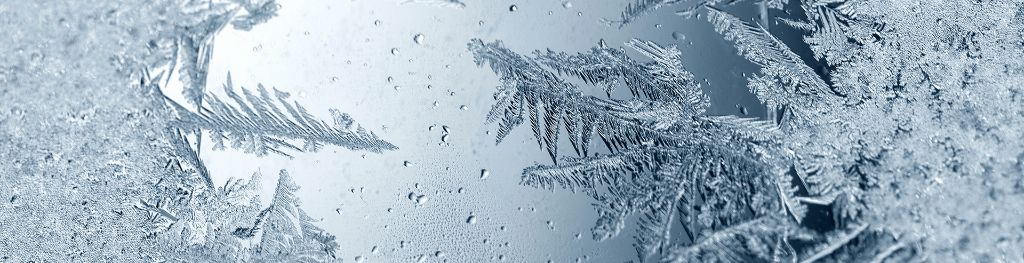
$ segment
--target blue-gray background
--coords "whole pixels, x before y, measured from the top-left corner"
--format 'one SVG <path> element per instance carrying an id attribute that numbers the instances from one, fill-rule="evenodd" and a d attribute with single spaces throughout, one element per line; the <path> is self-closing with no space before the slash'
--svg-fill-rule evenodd
<path id="1" fill-rule="evenodd" d="M 318 153 L 301 153 L 293 159 L 272 156 L 259 158 L 232 151 L 201 151 L 217 181 L 263 173 L 265 184 L 264 199 L 269 199 L 277 170 L 288 169 L 302 189 L 297 193 L 304 209 L 339 239 L 341 257 L 349 262 L 359 256 L 367 262 L 402 262 L 414 260 L 472 262 L 500 259 L 515 262 L 573 262 L 578 259 L 594 262 L 619 262 L 635 258 L 630 227 L 614 239 L 596 243 L 589 234 L 596 217 L 589 197 L 565 191 L 550 191 L 518 185 L 521 168 L 551 161 L 538 146 L 527 128 L 516 129 L 501 145 L 494 145 L 494 125 L 483 124 L 498 80 L 489 69 L 476 67 L 465 45 L 471 39 L 502 40 L 508 48 L 526 54 L 538 49 L 573 52 L 585 51 L 602 39 L 614 47 L 634 37 L 680 47 L 689 69 L 712 95 L 712 114 L 740 114 L 738 106 L 745 106 L 750 116 L 764 116 L 764 109 L 746 91 L 744 74 L 757 68 L 736 55 L 732 45 L 713 31 L 705 19 L 686 19 L 672 13 L 679 8 L 663 8 L 622 28 L 601 23 L 600 18 L 617 19 L 628 1 L 467 1 L 464 9 L 397 0 L 349 1 L 284 1 L 279 16 L 249 32 L 226 30 L 217 36 L 207 89 L 218 91 L 230 70 L 234 84 L 253 88 L 258 82 L 290 93 L 312 113 L 326 118 L 331 107 L 351 114 L 359 123 L 402 149 L 380 155 L 330 148 Z M 731 12 L 756 17 L 756 8 L 739 6 Z M 447 142 L 442 141 L 443 126 L 449 127 Z M 413 41 L 416 34 L 424 35 L 422 45 Z M 481 169 L 490 170 L 490 176 L 481 180 Z M 422 204 L 408 198 L 425 195 Z M 475 225 L 466 222 L 471 214 L 477 218 Z"/>

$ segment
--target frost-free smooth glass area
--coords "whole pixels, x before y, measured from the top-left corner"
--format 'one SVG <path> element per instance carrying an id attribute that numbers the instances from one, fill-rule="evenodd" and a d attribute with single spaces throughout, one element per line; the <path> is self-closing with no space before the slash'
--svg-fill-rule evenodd
<path id="1" fill-rule="evenodd" d="M 750 0 L 732 1 L 503 1 L 423 0 L 343 1 L 181 0 L 98 2 L 26 1 L 0 4 L 0 141 L 0 262 L 492 262 L 791 262 L 1024 261 L 1022 106 L 1020 92 L 1024 79 L 1024 4 L 1019 1 Z"/>

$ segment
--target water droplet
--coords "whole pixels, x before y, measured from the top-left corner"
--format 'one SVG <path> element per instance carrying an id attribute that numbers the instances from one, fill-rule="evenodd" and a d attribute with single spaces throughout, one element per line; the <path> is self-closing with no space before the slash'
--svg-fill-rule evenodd
<path id="1" fill-rule="evenodd" d="M 432 107 L 437 107 L 439 106 L 439 102 L 438 101 L 434 101 L 432 105 L 434 106 Z"/>
<path id="2" fill-rule="evenodd" d="M 482 26 L 486 23 L 482 20 L 480 20 L 479 22 L 478 20 L 478 25 L 481 26 Z"/>
<path id="3" fill-rule="evenodd" d="M 509 12 L 516 12 L 518 9 L 517 5 L 512 4 L 514 5 L 509 6 Z"/>
<path id="4" fill-rule="evenodd" d="M 432 125 L 428 127 L 428 131 L 433 131 L 433 130 L 436 126 L 437 125 Z"/>
<path id="5" fill-rule="evenodd" d="M 422 205 L 426 203 L 429 199 L 426 195 L 420 195 L 416 197 L 416 202 L 418 205 Z"/>
<path id="6" fill-rule="evenodd" d="M 578 240 L 582 238 L 582 233 L 577 233 L 575 236 L 576 239 Z"/>
<path id="7" fill-rule="evenodd" d="M 379 253 L 379 249 L 378 246 L 373 246 L 371 249 L 371 253 L 374 254 L 375 254 Z"/>
<path id="8" fill-rule="evenodd" d="M 392 55 L 398 55 L 399 53 L 399 52 L 398 48 L 392 48 L 390 51 Z"/>
<path id="9" fill-rule="evenodd" d="M 743 115 L 747 115 L 748 113 L 748 111 L 746 107 L 742 106 L 738 106 L 740 114 Z"/>
<path id="10" fill-rule="evenodd" d="M 450 127 L 446 125 L 442 125 L 442 131 L 445 133 L 450 133 Z"/>
<path id="11" fill-rule="evenodd" d="M 330 80 L 331 83 L 334 83 L 340 80 L 339 79 L 338 77 L 331 77 Z"/>
<path id="12" fill-rule="evenodd" d="M 655 24 L 655 28 L 660 28 L 663 26 L 660 24 Z"/>
<path id="13" fill-rule="evenodd" d="M 502 231 L 506 231 L 507 229 L 507 227 L 505 226 L 500 226 L 499 230 L 500 229 Z"/>
<path id="14" fill-rule="evenodd" d="M 424 36 L 423 34 L 416 34 L 413 38 L 415 44 L 422 45 L 425 37 Z"/>
<path id="15" fill-rule="evenodd" d="M 583 13 L 582 12 L 578 12 L 577 15 L 580 17 L 582 17 Z"/>
<path id="16" fill-rule="evenodd" d="M 563 1 L 562 6 L 567 9 L 573 7 L 572 3 L 568 1 Z"/>
<path id="17" fill-rule="evenodd" d="M 387 80 L 388 83 L 392 83 L 394 79 L 393 78 L 392 76 L 388 76 L 386 80 Z"/>
<path id="18" fill-rule="evenodd" d="M 424 262 L 425 262 L 426 258 L 426 257 L 427 256 L 422 254 L 417 257 L 417 262 L 421 263 Z"/>
<path id="19" fill-rule="evenodd" d="M 487 169 L 482 169 L 480 173 L 480 179 L 485 179 L 489 177 L 490 175 L 490 171 Z"/>
<path id="20" fill-rule="evenodd" d="M 459 108 L 464 111 L 468 110 L 470 108 L 466 105 L 461 105 Z"/>
<path id="21" fill-rule="evenodd" d="M 341 208 L 336 208 L 336 212 L 338 215 L 342 215 L 342 211 Z"/>
<path id="22" fill-rule="evenodd" d="M 432 89 L 433 86 L 430 84 L 429 84 L 425 87 L 428 89 Z"/>
<path id="23" fill-rule="evenodd" d="M 553 15 L 553 11 L 548 11 L 547 15 L 548 14 L 549 15 Z"/>
<path id="24" fill-rule="evenodd" d="M 364 260 L 365 259 L 361 256 L 357 256 L 354 258 L 355 262 L 360 263 L 362 263 Z"/>
<path id="25" fill-rule="evenodd" d="M 681 41 L 686 39 L 686 36 L 683 34 L 679 32 L 673 32 L 671 35 L 673 39 L 678 40 L 676 41 Z"/>
<path id="26" fill-rule="evenodd" d="M 506 259 L 504 255 L 499 255 L 498 258 L 498 260 L 504 261 Z"/>
<path id="27" fill-rule="evenodd" d="M 471 215 L 466 219 L 466 223 L 471 224 L 475 224 L 477 223 L 477 219 L 476 216 L 472 215 Z M 486 241 L 485 242 L 486 244 Z"/>
<path id="28" fill-rule="evenodd" d="M 404 161 L 403 164 L 403 166 L 407 167 L 411 167 L 413 163 L 410 161 Z"/>
<path id="29" fill-rule="evenodd" d="M 308 31 L 304 31 L 303 34 L 307 36 L 311 35 L 310 34 L 310 32 Z"/>
<path id="30" fill-rule="evenodd" d="M 457 193 L 461 193 L 459 194 L 465 193 L 465 189 L 461 187 L 457 190 Z"/>
<path id="31" fill-rule="evenodd" d="M 441 139 L 443 143 L 448 143 L 449 139 L 450 139 L 450 135 L 449 134 L 445 134 L 443 135 L 442 135 Z"/>
<path id="32" fill-rule="evenodd" d="M 436 251 L 434 254 L 435 257 L 444 257 L 446 254 L 444 252 L 440 251 Z"/>
<path id="33" fill-rule="evenodd" d="M 380 26 L 382 23 L 382 21 L 380 20 L 375 20 L 374 23 L 375 26 Z"/>

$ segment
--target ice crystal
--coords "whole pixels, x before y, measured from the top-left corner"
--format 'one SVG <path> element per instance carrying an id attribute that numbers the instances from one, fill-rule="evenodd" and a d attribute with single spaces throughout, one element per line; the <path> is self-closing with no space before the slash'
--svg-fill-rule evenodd
<path id="1" fill-rule="evenodd" d="M 359 127 L 345 114 L 334 112 L 334 126 L 316 119 L 278 90 L 273 98 L 261 87 L 259 96 L 244 88 L 241 97 L 227 84 L 230 101 L 223 101 L 205 89 L 214 36 L 229 23 L 244 31 L 273 17 L 279 7 L 274 1 L 180 1 L 154 2 L 50 3 L 46 1 L 0 3 L 0 17 L 22 21 L 19 26 L 0 25 L 14 37 L 3 44 L 28 51 L 0 61 L 0 81 L 15 88 L 0 93 L 0 98 L 11 103 L 0 104 L 0 141 L 13 147 L 0 147 L 0 182 L 9 186 L 1 190 L 0 223 L 0 261 L 155 261 L 190 262 L 231 261 L 334 261 L 337 247 L 334 236 L 323 231 L 301 209 L 293 193 L 297 188 L 283 171 L 271 206 L 262 210 L 254 193 L 260 176 L 247 180 L 232 179 L 222 186 L 216 186 L 199 152 L 204 130 L 216 141 L 226 139 L 236 147 L 259 154 L 287 149 L 315 150 L 325 144 L 378 152 L 395 148 Z M 175 78 L 183 84 L 184 106 L 164 96 L 164 88 Z M 286 141 L 295 139 L 306 142 L 301 149 Z"/>
<path id="2" fill-rule="evenodd" d="M 545 188 L 564 188 L 590 194 L 600 215 L 593 232 L 598 239 L 616 235 L 628 223 L 636 224 L 635 244 L 641 261 L 655 255 L 669 262 L 826 261 L 903 261 L 913 257 L 929 260 L 1013 260 L 1019 258 L 1024 223 L 1016 213 L 1023 202 L 1021 177 L 1024 147 L 1019 141 L 1022 131 L 1020 94 L 1024 66 L 1021 62 L 1024 2 L 1014 1 L 959 2 L 955 1 L 799 0 L 799 12 L 788 12 L 775 19 L 806 34 L 800 44 L 781 40 L 763 24 L 745 21 L 722 9 L 735 2 L 705 1 L 677 13 L 686 16 L 705 13 L 711 27 L 735 44 L 737 53 L 761 68 L 747 80 L 751 93 L 779 116 L 766 122 L 727 116 L 707 116 L 698 96 L 664 96 L 682 91 L 700 94 L 695 84 L 663 81 L 688 74 L 670 61 L 679 61 L 678 52 L 637 41 L 626 43 L 654 62 L 638 63 L 603 45 L 575 56 L 538 52 L 527 58 L 505 49 L 500 42 L 471 41 L 470 46 L 479 65 L 488 64 L 501 80 L 489 120 L 499 120 L 498 140 L 528 120 L 538 142 L 557 161 L 557 138 L 565 131 L 581 157 L 564 157 L 553 165 L 540 165 L 523 170 L 522 184 Z M 626 98 L 589 96 L 569 78 L 603 89 L 625 85 L 633 92 Z M 623 12 L 623 21 L 629 21 L 667 1 L 638 1 Z M 585 140 L 597 134 L 611 154 L 591 155 Z M 761 10 L 787 8 L 788 1 L 760 1 Z"/>
<path id="3" fill-rule="evenodd" d="M 167 99 L 179 116 L 173 125 L 180 129 L 209 131 L 216 148 L 224 148 L 225 140 L 231 141 L 231 147 L 243 149 L 247 152 L 262 156 L 268 153 L 274 153 L 289 156 L 284 150 L 305 151 L 315 151 L 320 149 L 324 143 L 345 147 L 354 150 L 366 150 L 374 152 L 398 149 L 393 145 L 380 139 L 374 134 L 355 124 L 349 115 L 332 109 L 333 125 L 315 118 L 300 105 L 288 101 L 289 94 L 275 89 L 273 97 L 262 84 L 258 85 L 258 94 L 242 88 L 242 95 L 236 93 L 229 74 L 223 90 L 235 105 L 232 105 L 211 94 L 206 96 L 208 106 L 200 108 L 199 112 L 192 112 L 172 100 Z M 304 144 L 300 147 L 287 142 L 288 138 L 303 140 Z"/>
<path id="4" fill-rule="evenodd" d="M 636 248 L 641 259 L 667 252 L 671 245 L 704 238 L 705 233 L 759 216 L 784 215 L 776 181 L 785 178 L 781 167 L 774 167 L 760 157 L 761 153 L 775 149 L 770 139 L 779 136 L 774 125 L 763 121 L 726 116 L 707 116 L 708 99 L 690 73 L 684 70 L 677 49 L 663 47 L 648 41 L 635 40 L 626 44 L 654 61 L 644 64 L 631 59 L 616 49 L 597 47 L 583 54 L 537 53 L 534 58 L 523 57 L 508 50 L 500 42 L 490 43 L 475 40 L 469 44 L 479 64 L 489 64 L 502 80 L 490 118 L 503 114 L 498 133 L 499 140 L 527 117 L 539 144 L 545 147 L 554 160 L 557 156 L 557 143 L 562 126 L 581 158 L 567 158 L 557 165 L 541 165 L 524 170 L 522 184 L 551 189 L 556 187 L 585 192 L 596 200 L 595 207 L 600 215 L 593 230 L 594 238 L 605 239 L 618 235 L 631 215 L 639 214 Z M 580 79 L 591 85 L 606 88 L 620 79 L 630 90 L 632 98 L 625 100 L 603 99 L 584 94 L 579 88 L 556 73 Z M 589 139 L 595 135 L 600 137 L 611 154 L 590 156 L 586 151 Z M 542 64 L 551 65 L 554 71 L 544 68 Z M 672 228 L 679 221 L 682 230 Z M 683 233 L 683 237 L 675 237 L 672 233 Z"/>

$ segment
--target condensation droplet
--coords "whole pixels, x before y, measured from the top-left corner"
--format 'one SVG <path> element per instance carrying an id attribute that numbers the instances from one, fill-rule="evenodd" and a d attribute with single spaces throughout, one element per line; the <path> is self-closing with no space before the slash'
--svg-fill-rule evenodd
<path id="1" fill-rule="evenodd" d="M 434 254 L 435 257 L 444 257 L 446 254 L 444 252 L 440 251 L 436 251 Z"/>
<path id="2" fill-rule="evenodd" d="M 371 253 L 374 254 L 380 253 L 379 252 L 379 247 L 377 246 L 373 246 L 371 249 Z"/>
<path id="3" fill-rule="evenodd" d="M 398 55 L 399 53 L 399 49 L 397 48 L 392 48 L 390 51 L 392 55 Z"/>
<path id="4" fill-rule="evenodd" d="M 514 5 L 509 6 L 509 12 L 516 12 L 518 9 L 517 5 L 513 4 Z"/>
<path id="5" fill-rule="evenodd" d="M 425 262 L 427 257 L 425 257 L 427 256 L 422 254 L 417 257 L 417 262 L 420 263 Z"/>
<path id="6" fill-rule="evenodd" d="M 466 219 L 466 223 L 471 224 L 475 224 L 477 223 L 477 219 L 476 216 L 472 215 L 471 215 Z"/>
<path id="7" fill-rule="evenodd" d="M 681 41 L 686 39 L 686 36 L 683 34 L 679 32 L 673 32 L 671 35 L 673 39 L 678 40 L 676 41 Z"/>
<path id="8" fill-rule="evenodd" d="M 358 263 L 362 263 L 364 260 L 365 259 L 361 256 L 356 256 L 354 259 L 354 261 Z"/>
<path id="9" fill-rule="evenodd" d="M 442 131 L 445 133 L 450 133 L 450 127 L 446 125 L 442 125 Z"/>
<path id="10" fill-rule="evenodd" d="M 448 143 L 449 139 L 450 139 L 450 135 L 449 134 L 445 134 L 443 135 L 442 135 L 441 139 L 443 143 Z"/>
<path id="11" fill-rule="evenodd" d="M 461 105 L 459 108 L 464 111 L 468 110 L 470 108 L 466 105 Z"/>
<path id="12" fill-rule="evenodd" d="M 386 80 L 387 80 L 388 83 L 392 83 L 394 79 L 393 78 L 392 76 L 388 76 Z"/>
<path id="13" fill-rule="evenodd" d="M 422 45 L 425 37 L 423 34 L 417 34 L 413 37 L 414 43 L 415 43 L 419 45 Z"/>
<path id="14" fill-rule="evenodd" d="M 374 23 L 375 26 L 380 26 L 382 23 L 382 21 L 380 20 L 375 20 Z"/>
<path id="15" fill-rule="evenodd" d="M 489 177 L 490 175 L 490 171 L 487 169 L 482 169 L 480 173 L 480 179 L 485 179 Z"/>
<path id="16" fill-rule="evenodd" d="M 426 203 L 429 199 L 426 195 L 420 195 L 416 197 L 416 202 L 418 205 L 422 205 Z"/>
<path id="17" fill-rule="evenodd" d="M 562 6 L 567 9 L 573 7 L 572 3 L 568 1 L 563 1 Z"/>
<path id="18" fill-rule="evenodd" d="M 410 161 L 404 161 L 403 164 L 403 166 L 408 167 L 410 167 L 414 164 Z"/>

